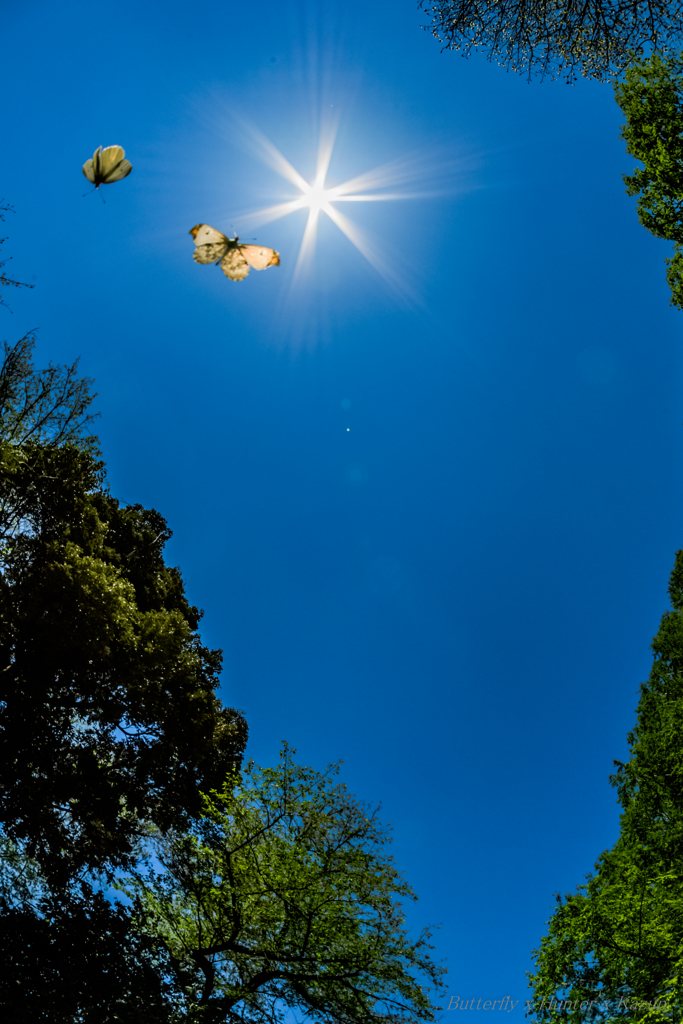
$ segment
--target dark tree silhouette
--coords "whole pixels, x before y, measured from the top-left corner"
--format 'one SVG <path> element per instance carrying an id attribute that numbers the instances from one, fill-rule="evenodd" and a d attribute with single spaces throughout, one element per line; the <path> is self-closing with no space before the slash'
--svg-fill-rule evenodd
<path id="1" fill-rule="evenodd" d="M 419 4 L 432 19 L 428 28 L 446 49 L 460 50 L 466 57 L 473 51 L 483 50 L 490 60 L 495 60 L 508 69 L 527 74 L 539 73 L 574 81 L 578 74 L 603 81 L 619 76 L 638 57 L 643 56 L 643 47 L 652 47 L 663 53 L 680 43 L 683 36 L 683 3 L 679 0 L 518 0 L 420 0 Z"/>
<path id="2" fill-rule="evenodd" d="M 45 895 L 40 899 L 37 914 L 29 907 L 6 904 L 0 897 L 0 1003 L 6 1019 L 18 1024 L 171 1024 L 179 1020 L 168 997 L 163 968 L 163 950 L 134 929 L 130 916 L 121 905 L 114 905 L 85 882 L 71 891 Z"/>

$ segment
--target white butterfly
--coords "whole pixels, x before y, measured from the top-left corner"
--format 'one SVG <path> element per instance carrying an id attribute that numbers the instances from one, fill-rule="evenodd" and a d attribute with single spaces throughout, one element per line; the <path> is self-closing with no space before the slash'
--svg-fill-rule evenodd
<path id="1" fill-rule="evenodd" d="M 220 261 L 222 271 L 230 280 L 241 281 L 248 275 L 250 266 L 257 270 L 265 269 L 270 266 L 280 266 L 280 254 L 271 248 L 254 245 L 240 244 L 237 237 L 230 239 L 219 231 L 205 224 L 197 224 L 190 231 L 195 243 L 194 260 L 202 265 Z"/>
<path id="2" fill-rule="evenodd" d="M 104 149 L 100 146 L 95 152 L 92 159 L 85 162 L 82 169 L 83 173 L 90 182 L 94 184 L 96 189 L 102 184 L 109 184 L 125 178 L 132 170 L 132 164 L 125 158 L 125 150 L 120 146 L 113 145 Z"/>

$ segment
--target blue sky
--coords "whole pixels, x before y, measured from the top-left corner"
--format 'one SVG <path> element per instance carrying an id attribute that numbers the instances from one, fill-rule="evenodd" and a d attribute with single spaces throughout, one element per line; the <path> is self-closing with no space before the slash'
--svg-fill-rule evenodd
<path id="1" fill-rule="evenodd" d="M 477 56 L 441 53 L 413 2 L 276 3 L 36 3 L 7 4 L 3 63 L 3 197 L 16 208 L 4 226 L 13 274 L 36 288 L 8 296 L 14 313 L 0 309 L 5 339 L 39 327 L 38 365 L 75 359 L 96 382 L 99 430 L 114 495 L 158 509 L 174 531 L 167 558 L 181 567 L 191 600 L 205 609 L 203 639 L 225 651 L 222 697 L 249 719 L 251 757 L 272 765 L 285 738 L 316 767 L 343 758 L 343 779 L 358 796 L 383 803 L 383 817 L 394 825 L 394 855 L 421 899 L 408 913 L 412 924 L 441 923 L 434 954 L 448 962 L 449 997 L 520 1000 L 511 1015 L 522 1021 L 531 949 L 538 945 L 557 890 L 572 890 L 618 833 L 618 808 L 607 778 L 625 747 L 681 534 L 681 314 L 670 308 L 663 264 L 670 247 L 641 228 L 620 176 L 635 166 L 619 137 L 621 117 L 609 85 L 528 82 Z M 311 266 L 293 281 L 306 212 L 260 226 L 244 215 L 297 194 L 249 145 L 244 125 L 258 129 L 308 181 L 314 176 L 319 134 L 336 118 L 339 128 L 327 179 L 331 185 L 397 161 L 410 179 L 390 191 L 432 194 L 394 201 L 345 204 L 343 212 L 365 232 L 394 274 L 391 285 L 324 216 Z M 189 228 L 202 221 L 279 250 L 282 264 L 237 284 L 193 262 Z M 128 179 L 89 195 L 80 167 L 97 145 L 123 144 L 134 168 Z"/>

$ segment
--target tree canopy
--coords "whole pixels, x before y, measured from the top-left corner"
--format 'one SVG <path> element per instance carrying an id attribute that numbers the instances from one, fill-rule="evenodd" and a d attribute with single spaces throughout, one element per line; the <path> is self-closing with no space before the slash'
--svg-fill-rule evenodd
<path id="1" fill-rule="evenodd" d="M 222 655 L 201 645 L 197 630 L 201 613 L 187 602 L 179 570 L 164 565 L 163 547 L 171 534 L 162 516 L 139 505 L 123 507 L 104 487 L 103 464 L 72 445 L 41 445 L 29 441 L 20 446 L 0 444 L 0 764 L 0 822 L 11 840 L 22 841 L 50 879 L 68 878 L 83 868 L 97 870 L 128 862 L 147 821 L 167 829 L 200 812 L 199 789 L 215 787 L 240 762 L 246 739 L 246 724 L 238 713 L 222 706 L 215 695 Z"/>
<path id="2" fill-rule="evenodd" d="M 398 897 L 417 899 L 384 849 L 389 837 L 374 811 L 333 781 L 338 767 L 322 773 L 295 765 L 286 746 L 279 768 L 261 769 L 250 763 L 241 782 L 232 777 L 222 789 L 204 798 L 204 815 L 190 833 L 162 836 L 154 848 L 162 868 L 136 875 L 129 883 L 128 894 L 138 896 L 138 926 L 166 947 L 184 1019 L 211 1024 L 240 1020 L 244 1024 L 281 1024 L 293 1009 L 327 1024 L 396 1024 L 436 1019 L 425 981 L 438 990 L 444 969 L 430 960 L 427 928 L 414 942 L 408 938 Z"/>
<path id="3" fill-rule="evenodd" d="M 557 907 L 536 955 L 536 971 L 531 977 L 533 1011 L 541 1021 L 628 1020 L 652 1024 L 679 1018 L 683 1010 L 683 551 L 678 551 L 669 586 L 672 609 L 665 613 L 653 642 L 655 660 L 648 681 L 641 685 L 636 724 L 629 736 L 630 757 L 627 763 L 615 762 L 617 770 L 612 778 L 622 809 L 620 835 L 614 847 L 601 855 L 586 883 L 563 899 L 557 896 Z"/>
<path id="4" fill-rule="evenodd" d="M 621 74 L 643 51 L 647 44 L 664 53 L 683 36 L 683 5 L 662 0 L 420 0 L 420 5 L 431 18 L 430 30 L 446 49 L 461 50 L 466 57 L 473 51 L 483 50 L 488 56 L 511 71 L 560 75 L 571 81 L 580 75 L 604 81 Z"/>
<path id="5" fill-rule="evenodd" d="M 665 59 L 657 55 L 648 60 L 638 61 L 627 73 L 623 82 L 615 84 L 616 100 L 628 120 L 621 131 L 629 153 L 645 164 L 624 178 L 629 196 L 638 196 L 637 209 L 640 222 L 656 236 L 675 242 L 674 257 L 667 260 L 667 277 L 671 290 L 671 304 L 683 310 L 683 55 L 675 54 Z"/>

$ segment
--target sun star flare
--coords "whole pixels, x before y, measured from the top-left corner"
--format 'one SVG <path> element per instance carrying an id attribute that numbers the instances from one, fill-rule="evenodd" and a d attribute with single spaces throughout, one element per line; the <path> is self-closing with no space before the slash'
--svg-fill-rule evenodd
<path id="1" fill-rule="evenodd" d="M 371 192 L 372 189 L 383 189 L 422 177 L 424 173 L 424 161 L 416 159 L 395 162 L 355 177 L 340 185 L 325 187 L 337 129 L 322 133 L 319 145 L 316 172 L 313 182 L 308 182 L 261 132 L 251 126 L 247 129 L 251 140 L 263 160 L 300 192 L 296 198 L 247 214 L 249 221 L 255 226 L 260 226 L 302 209 L 308 209 L 308 214 L 293 276 L 298 276 L 304 264 L 313 255 L 320 213 L 326 214 L 379 273 L 392 284 L 405 293 L 406 283 L 398 280 L 397 272 L 389 265 L 356 225 L 336 208 L 336 204 L 343 202 L 360 202 L 423 198 L 434 193 Z"/>

